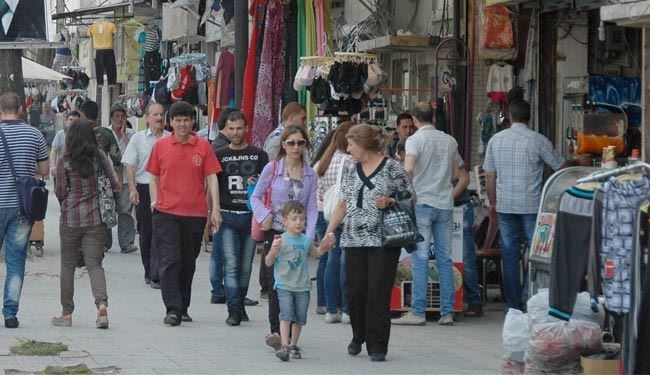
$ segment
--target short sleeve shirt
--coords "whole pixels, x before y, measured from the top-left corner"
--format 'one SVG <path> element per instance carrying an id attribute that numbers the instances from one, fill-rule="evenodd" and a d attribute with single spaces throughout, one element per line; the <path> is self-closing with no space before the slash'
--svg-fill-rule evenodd
<path id="1" fill-rule="evenodd" d="M 137 184 L 149 184 L 150 175 L 146 170 L 146 168 L 153 146 L 158 139 L 149 128 L 136 133 L 131 139 L 122 157 L 122 163 L 135 167 L 135 179 Z M 170 133 L 170 132 L 164 130 L 163 131 L 161 138 L 167 137 Z"/>
<path id="2" fill-rule="evenodd" d="M 548 165 L 554 170 L 559 170 L 565 161 L 546 137 L 530 129 L 527 125 L 520 123 L 514 123 L 511 127 L 496 134 L 489 141 L 486 150 L 484 165 L 485 172 L 496 172 L 497 212 L 519 214 L 528 214 L 537 213 L 541 196 L 544 163 Z"/>
<path id="3" fill-rule="evenodd" d="M 289 291 L 298 292 L 309 291 L 311 288 L 311 280 L 309 274 L 309 253 L 312 243 L 311 239 L 305 235 L 293 236 L 285 232 L 281 235 L 282 241 L 280 252 L 274 264 L 275 288 Z"/>
<path id="4" fill-rule="evenodd" d="M 261 173 L 268 160 L 266 152 L 249 144 L 245 149 L 239 150 L 234 150 L 227 146 L 218 149 L 216 153 L 218 161 L 222 167 L 222 171 L 218 174 L 220 191 L 220 201 L 222 209 L 242 212 L 249 211 L 247 206 L 248 200 L 248 187 Z"/>
<path id="5" fill-rule="evenodd" d="M 159 140 L 154 144 L 146 169 L 151 175 L 158 176 L 157 193 L 155 208 L 159 211 L 179 216 L 192 217 L 207 217 L 207 200 L 204 181 L 207 176 L 221 172 L 221 167 L 209 143 L 192 132 L 189 140 L 185 143 L 177 142 L 172 132 L 171 136 Z"/>
<path id="6" fill-rule="evenodd" d="M 113 49 L 113 34 L 116 33 L 116 27 L 114 23 L 108 22 L 99 22 L 92 24 L 88 31 L 87 35 L 92 37 L 94 49 Z"/>
<path id="7" fill-rule="evenodd" d="M 65 142 L 66 134 L 65 129 L 60 129 L 56 134 L 52 142 L 52 148 L 58 152 L 58 154 L 62 152 L 65 146 Z"/>

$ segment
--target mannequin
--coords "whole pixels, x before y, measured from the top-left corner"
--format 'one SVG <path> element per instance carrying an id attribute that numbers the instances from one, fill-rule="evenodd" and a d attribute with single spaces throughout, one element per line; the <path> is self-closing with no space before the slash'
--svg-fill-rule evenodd
<path id="1" fill-rule="evenodd" d="M 56 35 L 57 40 L 66 44 L 66 47 L 62 48 L 57 48 L 55 51 L 55 57 L 53 62 L 52 69 L 58 72 L 64 72 L 63 66 L 69 66 L 72 60 L 72 55 L 71 51 L 67 46 L 68 45 L 67 41 L 69 37 L 69 33 L 67 29 L 64 29 Z"/>
<path id="2" fill-rule="evenodd" d="M 114 49 L 114 36 L 116 32 L 116 27 L 114 23 L 108 21 L 104 18 L 90 26 L 87 35 L 92 37 L 93 45 L 95 49 L 95 65 L 98 85 L 103 85 L 104 81 L 104 72 L 107 76 L 109 85 L 116 85 L 117 73 Z"/>
<path id="3" fill-rule="evenodd" d="M 160 38 L 159 29 L 156 24 L 151 21 L 147 24 L 144 33 L 144 68 L 145 82 L 148 87 L 150 81 L 159 81 L 161 74 L 160 68 L 161 64 L 161 57 L 159 52 L 160 46 Z"/>

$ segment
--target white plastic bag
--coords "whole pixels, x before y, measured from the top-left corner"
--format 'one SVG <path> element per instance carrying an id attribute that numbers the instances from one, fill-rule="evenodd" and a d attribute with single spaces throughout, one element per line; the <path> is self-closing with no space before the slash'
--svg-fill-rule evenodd
<path id="1" fill-rule="evenodd" d="M 527 314 L 525 314 L 521 311 L 516 309 L 510 308 L 507 313 L 502 333 L 503 347 L 507 352 L 521 352 L 525 351 L 528 343 L 528 319 Z"/>

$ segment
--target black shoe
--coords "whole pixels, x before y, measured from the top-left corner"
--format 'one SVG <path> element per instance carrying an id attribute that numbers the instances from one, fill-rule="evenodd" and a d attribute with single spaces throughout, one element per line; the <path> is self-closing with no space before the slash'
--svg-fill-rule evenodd
<path id="1" fill-rule="evenodd" d="M 8 328 L 18 328 L 19 326 L 19 322 L 17 318 L 15 317 L 8 317 L 10 318 L 5 318 L 4 323 L 5 327 Z"/>
<path id="2" fill-rule="evenodd" d="M 247 306 L 255 306 L 259 304 L 259 301 L 253 300 L 250 299 L 246 297 L 244 300 L 244 305 Z"/>
<path id="3" fill-rule="evenodd" d="M 245 311 L 242 311 L 241 316 L 241 322 L 248 322 L 250 321 L 249 317 Z"/>
<path id="4" fill-rule="evenodd" d="M 192 317 L 187 314 L 189 313 L 183 313 L 181 317 L 181 321 L 186 322 L 193 322 L 193 318 Z"/>
<path id="5" fill-rule="evenodd" d="M 211 304 L 225 304 L 226 300 L 226 298 L 224 297 L 211 296 L 211 301 L 210 299 Z"/>
<path id="6" fill-rule="evenodd" d="M 151 281 L 149 277 L 146 277 L 144 278 L 145 284 L 150 285 L 151 285 Z"/>
<path id="7" fill-rule="evenodd" d="M 159 281 L 153 281 L 152 279 L 151 284 L 151 288 L 156 289 L 161 289 L 161 286 Z"/>
<path id="8" fill-rule="evenodd" d="M 164 319 L 164 324 L 172 326 L 177 326 L 181 324 L 181 321 L 177 315 L 172 313 L 170 313 L 166 315 Z"/>
<path id="9" fill-rule="evenodd" d="M 373 353 L 371 354 L 370 355 L 370 360 L 373 362 L 381 362 L 385 361 L 385 356 L 387 356 L 383 353 Z"/>
<path id="10" fill-rule="evenodd" d="M 351 341 L 349 345 L 348 346 L 348 354 L 354 356 L 358 355 L 361 351 L 361 345 Z"/>
<path id="11" fill-rule="evenodd" d="M 241 313 L 237 312 L 231 312 L 233 313 L 229 313 L 229 315 L 226 321 L 226 324 L 230 326 L 237 326 L 241 324 L 242 318 Z"/>

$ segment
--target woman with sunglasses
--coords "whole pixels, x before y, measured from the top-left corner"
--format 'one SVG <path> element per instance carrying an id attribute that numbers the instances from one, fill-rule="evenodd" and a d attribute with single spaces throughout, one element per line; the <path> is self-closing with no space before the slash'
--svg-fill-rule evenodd
<path id="1" fill-rule="evenodd" d="M 306 226 L 305 230 L 308 237 L 314 239 L 318 214 L 317 199 L 318 180 L 315 172 L 306 161 L 306 149 L 311 148 L 307 132 L 303 126 L 290 125 L 286 128 L 281 137 L 281 147 L 276 160 L 269 162 L 263 170 L 256 187 L 250 199 L 253 210 L 254 219 L 261 223 L 261 227 L 266 233 L 263 258 L 269 253 L 274 236 L 284 232 L 285 228 L 282 222 L 281 208 L 288 200 L 297 200 L 307 208 Z M 268 315 L 271 332 L 264 338 L 267 344 L 277 350 L 281 347 L 278 298 L 274 288 L 275 281 L 273 267 L 267 267 L 269 311 Z M 265 205 L 262 200 L 270 189 L 270 208 Z M 263 263 L 260 267 L 266 267 Z"/>

